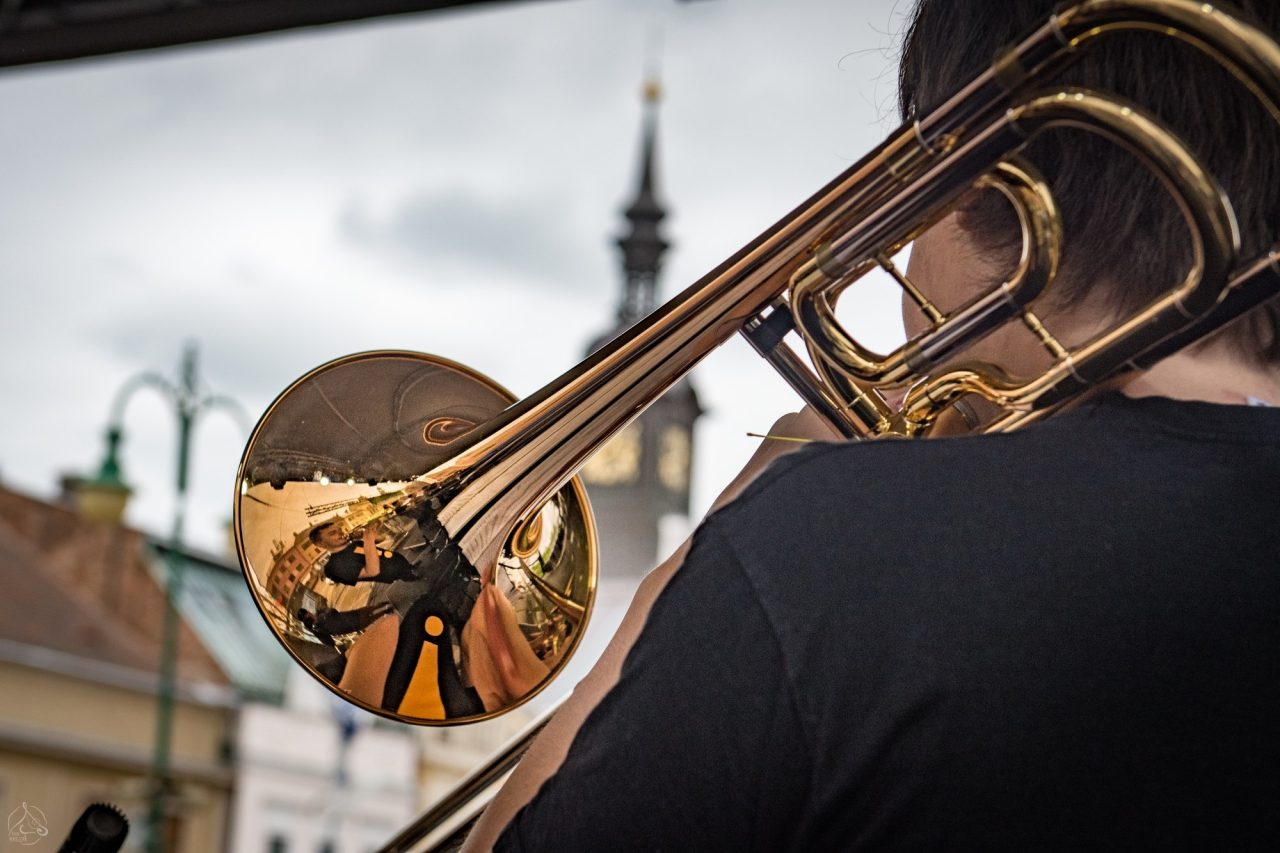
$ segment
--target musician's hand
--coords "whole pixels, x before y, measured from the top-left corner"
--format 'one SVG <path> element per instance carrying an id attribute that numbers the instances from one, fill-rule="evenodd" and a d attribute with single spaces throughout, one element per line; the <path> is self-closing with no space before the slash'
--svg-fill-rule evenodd
<path id="1" fill-rule="evenodd" d="M 718 510 L 733 500 L 775 459 L 801 448 L 809 441 L 837 441 L 843 438 L 818 415 L 811 408 L 807 407 L 801 411 L 788 414 L 778 419 L 766 434 L 772 437 L 763 440 L 744 468 L 713 502 L 710 511 Z M 795 441 L 785 439 L 801 439 Z"/>

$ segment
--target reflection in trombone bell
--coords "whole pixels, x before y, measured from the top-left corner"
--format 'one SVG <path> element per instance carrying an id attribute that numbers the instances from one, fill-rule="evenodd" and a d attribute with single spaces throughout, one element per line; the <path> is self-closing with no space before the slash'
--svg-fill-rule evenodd
<path id="1" fill-rule="evenodd" d="M 379 618 L 392 613 L 394 609 L 388 601 L 376 604 L 351 610 L 343 611 L 321 605 L 318 611 L 313 612 L 305 608 L 300 608 L 296 615 L 300 623 L 323 644 L 337 649 L 336 636 L 361 633 Z"/>
<path id="2" fill-rule="evenodd" d="M 340 520 L 331 520 L 312 528 L 308 535 L 312 542 L 329 553 L 324 566 L 324 576 L 332 582 L 350 586 L 362 581 L 389 583 L 400 580 L 415 580 L 419 578 L 414 566 L 398 551 L 383 546 L 379 541 L 382 525 L 377 521 L 365 526 L 358 538 L 346 532 Z"/>
<path id="3" fill-rule="evenodd" d="M 299 506 L 292 547 L 275 549 L 266 585 L 271 594 L 269 614 L 292 650 L 327 683 L 366 706 L 409 720 L 438 721 L 483 716 L 518 703 L 538 689 L 564 660 L 585 618 L 583 580 L 564 556 L 577 550 L 585 536 L 572 495 L 558 494 L 513 533 L 489 584 L 482 586 L 478 570 L 458 554 L 440 552 L 434 520 L 405 488 L 318 505 L 289 500 L 296 485 L 287 484 L 271 496 L 272 503 Z"/>
<path id="4" fill-rule="evenodd" d="M 329 651 L 314 649 L 311 660 L 324 679 L 360 701 L 405 718 L 441 720 L 482 715 L 517 703 L 545 681 L 583 619 L 584 609 L 573 601 L 575 579 L 570 576 L 562 592 L 551 577 L 572 540 L 563 497 L 554 498 L 516 530 L 491 583 L 482 585 L 479 572 L 457 551 L 442 545 L 435 518 L 418 510 L 409 492 L 398 492 L 375 504 L 365 498 L 327 506 L 340 512 L 305 530 L 306 539 L 318 550 L 314 569 L 302 595 L 308 603 L 295 609 L 296 624 Z"/>
<path id="5" fill-rule="evenodd" d="M 430 724 L 488 717 L 526 701 L 563 665 L 582 634 L 595 587 L 595 534 L 582 486 L 574 480 L 533 506 L 520 523 L 483 534 L 493 537 L 485 548 L 464 547 L 461 521 L 441 511 L 451 492 L 429 474 L 458 453 L 458 437 L 501 412 L 512 398 L 489 380 L 444 360 L 410 353 L 383 353 L 345 358 L 304 377 L 275 403 L 255 432 L 242 465 L 237 503 L 238 547 L 257 603 L 286 646 L 324 683 L 370 710 L 405 721 Z M 317 617 L 326 612 L 380 614 L 359 631 L 336 634 Z"/>

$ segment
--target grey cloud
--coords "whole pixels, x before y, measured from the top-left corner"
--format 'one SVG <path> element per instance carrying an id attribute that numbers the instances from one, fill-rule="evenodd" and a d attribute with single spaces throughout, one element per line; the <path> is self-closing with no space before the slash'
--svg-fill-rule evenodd
<path id="1" fill-rule="evenodd" d="M 502 277 L 518 276 L 575 288 L 579 287 L 583 253 L 596 247 L 583 245 L 566 231 L 563 205 L 553 198 L 492 198 L 458 188 L 440 191 L 421 190 L 404 197 L 385 215 L 371 214 L 360 200 L 350 200 L 337 217 L 340 236 L 359 249 L 392 255 L 426 269 L 464 263 L 486 269 Z"/>
<path id="2" fill-rule="evenodd" d="M 163 370 L 175 364 L 184 341 L 198 342 L 204 373 L 214 390 L 236 397 L 251 411 L 261 411 L 281 389 L 312 367 L 350 352 L 375 349 L 425 349 L 466 362 L 487 358 L 494 364 L 477 366 L 500 374 L 502 381 L 540 384 L 568 365 L 605 316 L 578 293 L 552 293 L 535 279 L 517 277 L 512 284 L 492 281 L 479 270 L 453 287 L 425 287 L 411 275 L 389 274 L 342 286 L 327 280 L 290 282 L 243 259 L 184 288 L 163 287 L 157 276 L 135 270 L 136 295 L 128 312 L 103 313 L 98 322 L 84 323 L 82 343 L 134 371 Z M 544 306 L 560 321 L 573 321 L 563 332 L 567 340 L 552 367 L 536 365 L 547 352 L 547 346 L 514 363 L 484 352 L 486 334 L 518 341 L 528 314 L 510 310 L 522 301 Z M 492 312 L 493 305 L 504 305 L 506 312 Z"/>

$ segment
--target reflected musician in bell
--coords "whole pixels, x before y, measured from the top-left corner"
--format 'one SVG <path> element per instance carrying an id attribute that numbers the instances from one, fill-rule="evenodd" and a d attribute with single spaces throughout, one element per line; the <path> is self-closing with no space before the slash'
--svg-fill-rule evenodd
<path id="1" fill-rule="evenodd" d="M 461 637 L 479 594 L 480 583 L 475 568 L 451 550 L 442 553 L 431 546 L 439 539 L 431 517 L 418 512 L 411 496 L 395 512 L 415 522 L 427 546 L 417 548 L 416 562 L 379 542 L 384 531 L 381 521 L 370 521 L 356 539 L 348 535 L 338 519 L 315 527 L 310 533 L 311 540 L 330 552 L 323 574 L 330 581 L 348 586 L 369 583 L 383 587 L 375 592 L 388 613 L 395 609 L 397 629 L 381 631 L 365 642 L 357 641 L 366 664 L 347 670 L 346 686 L 362 700 L 391 712 L 431 719 L 451 718 L 484 713 L 483 701 L 472 686 L 472 679 L 459 665 Z"/>
<path id="2" fill-rule="evenodd" d="M 772 434 L 817 440 L 786 456 L 790 442 L 767 441 L 685 546 L 647 577 L 609 649 L 539 737 L 470 835 L 468 850 L 879 850 L 1280 849 L 1280 407 L 1280 307 L 1273 298 L 1208 339 L 1116 381 L 1063 413 L 1015 432 L 909 441 L 838 442 L 814 416 L 784 417 Z M 1059 274 L 1035 310 L 1063 338 L 1079 341 L 1148 304 L 1182 278 L 1194 259 L 1182 216 L 1157 179 L 1110 140 L 1070 129 L 1039 136 L 1022 152 L 1047 178 L 1064 220 Z M 1280 133 L 1253 95 L 1194 48 L 1151 31 L 1109 36 L 1048 84 L 1116 92 L 1160 116 L 1216 177 L 1234 206 L 1244 258 L 1268 252 L 1280 233 Z M 1048 18 L 1058 0 L 919 0 L 909 14 L 899 73 L 899 102 L 906 122 L 925 116 Z M 908 274 L 939 312 L 949 311 L 1007 276 L 1021 243 L 1009 209 L 993 192 L 972 193 L 913 243 Z M 1025 372 L 1046 358 L 1043 342 L 1015 323 L 974 345 L 962 357 Z M 1273 35 L 1280 31 L 1280 3 L 1251 0 L 1234 3 Z M 908 335 L 920 327 L 919 310 L 903 306 Z M 979 423 L 992 416 L 976 403 L 967 416 Z M 1188 14 L 1211 7 L 1177 2 Z"/>
<path id="3" fill-rule="evenodd" d="M 330 552 L 323 570 L 326 578 L 335 583 L 351 586 L 361 582 L 384 583 L 418 579 L 418 573 L 409 560 L 396 551 L 378 546 L 382 526 L 377 522 L 370 522 L 356 538 L 345 531 L 340 521 L 335 520 L 315 526 L 309 534 L 312 542 Z"/>
<path id="4" fill-rule="evenodd" d="M 375 604 L 346 610 L 340 610 L 322 605 L 314 612 L 301 607 L 296 614 L 299 621 L 326 646 L 335 647 L 334 637 L 343 635 L 363 632 L 378 619 L 395 612 L 393 606 L 388 602 L 380 602 Z"/>
<path id="5" fill-rule="evenodd" d="M 377 707 L 397 712 L 403 707 L 429 719 L 461 715 L 474 704 L 454 665 L 453 642 L 467 613 L 458 602 L 460 594 L 429 560 L 426 565 L 415 565 L 403 553 L 380 542 L 384 531 L 380 521 L 371 521 L 353 535 L 347 533 L 341 518 L 315 526 L 309 535 L 312 541 L 330 553 L 322 570 L 327 580 L 344 586 L 373 585 L 376 603 L 344 613 L 333 612 L 329 622 L 352 623 L 352 615 L 377 613 L 346 651 L 341 666 L 332 666 L 329 679 L 354 698 Z M 321 616 L 309 614 L 309 621 L 299 617 L 320 640 L 332 642 L 332 626 L 321 623 Z M 424 652 L 433 658 L 436 677 L 420 678 L 411 692 Z M 442 613 L 451 617 L 447 623 L 440 619 Z"/>

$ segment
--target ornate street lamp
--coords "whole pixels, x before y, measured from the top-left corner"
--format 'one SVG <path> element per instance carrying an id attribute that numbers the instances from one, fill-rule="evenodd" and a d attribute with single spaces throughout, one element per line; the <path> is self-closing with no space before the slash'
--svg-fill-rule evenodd
<path id="1" fill-rule="evenodd" d="M 189 472 L 190 448 L 194 426 L 201 414 L 216 408 L 228 409 L 242 426 L 248 425 L 244 410 L 232 398 L 204 392 L 198 377 L 196 348 L 189 344 L 184 348 L 178 382 L 174 383 L 159 374 L 148 372 L 132 377 L 118 392 L 113 403 L 107 434 L 107 454 L 96 478 L 80 483 L 83 505 L 98 507 L 100 514 L 91 517 L 118 521 L 130 491 L 122 477 L 118 457 L 123 435 L 124 410 L 133 393 L 147 386 L 159 391 L 174 407 L 178 422 L 176 493 L 173 523 L 166 554 L 165 609 L 163 620 L 156 723 L 151 774 L 150 804 L 146 825 L 146 840 L 148 853 L 160 853 L 173 847 L 163 830 L 174 795 L 170 766 L 173 709 L 176 680 L 177 639 L 180 622 L 177 609 L 182 589 L 184 562 L 182 555 Z"/>
<path id="2" fill-rule="evenodd" d="M 72 495 L 77 513 L 90 520 L 112 525 L 120 524 L 132 490 L 124 480 L 118 458 L 118 451 L 121 435 L 119 428 L 111 427 L 107 434 L 107 451 L 96 475 L 90 479 L 70 477 L 64 478 L 64 485 Z"/>

